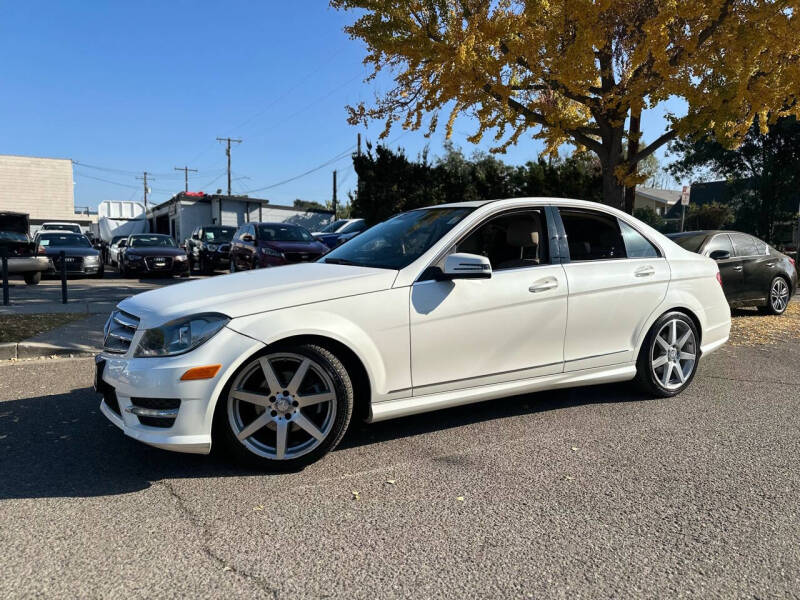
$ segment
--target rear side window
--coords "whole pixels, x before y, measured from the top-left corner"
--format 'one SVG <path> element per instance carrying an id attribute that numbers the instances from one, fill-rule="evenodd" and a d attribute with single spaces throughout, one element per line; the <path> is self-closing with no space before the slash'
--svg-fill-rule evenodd
<path id="1" fill-rule="evenodd" d="M 619 224 L 624 242 L 627 258 L 656 258 L 660 256 L 658 251 L 654 245 L 635 229 L 623 221 L 619 220 Z"/>
<path id="2" fill-rule="evenodd" d="M 733 233 L 731 236 L 734 248 L 737 256 L 740 257 L 753 256 L 758 254 L 754 238 L 748 235 L 740 233 Z"/>
<path id="3" fill-rule="evenodd" d="M 734 256 L 734 251 L 729 236 L 726 234 L 718 234 L 711 239 L 705 247 L 704 254 L 709 256 L 712 252 L 720 250 L 729 252 L 731 256 Z"/>
<path id="4" fill-rule="evenodd" d="M 753 241 L 756 247 L 756 255 L 768 255 L 768 247 L 766 243 L 757 238 L 753 238 Z"/>
<path id="5" fill-rule="evenodd" d="M 583 261 L 626 258 L 625 244 L 623 240 L 618 220 L 612 216 L 597 212 L 567 209 L 559 209 L 567 237 L 571 261 Z"/>

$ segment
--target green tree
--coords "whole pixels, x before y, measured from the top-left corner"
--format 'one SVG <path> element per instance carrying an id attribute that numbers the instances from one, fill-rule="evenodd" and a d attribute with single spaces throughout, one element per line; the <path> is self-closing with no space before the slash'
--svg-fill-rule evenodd
<path id="1" fill-rule="evenodd" d="M 645 207 L 641 207 L 634 210 L 633 216 L 654 228 L 660 231 L 665 228 L 666 222 L 664 218 L 656 212 L 653 208 L 647 206 Z"/>
<path id="2" fill-rule="evenodd" d="M 706 203 L 708 204 L 696 205 L 690 205 L 686 214 L 686 230 L 709 230 L 722 229 L 734 221 L 734 213 L 730 206 L 716 202 Z"/>
<path id="3" fill-rule="evenodd" d="M 699 172 L 708 173 L 729 181 L 729 189 L 731 193 L 731 207 L 734 213 L 733 226 L 737 229 L 749 232 L 771 242 L 775 224 L 793 218 L 797 214 L 800 191 L 800 124 L 795 117 L 786 117 L 765 128 L 758 119 L 748 131 L 742 144 L 737 149 L 729 149 L 711 133 L 685 137 L 675 141 L 671 146 L 671 152 L 681 157 L 668 168 L 674 176 L 684 178 L 695 175 Z"/>

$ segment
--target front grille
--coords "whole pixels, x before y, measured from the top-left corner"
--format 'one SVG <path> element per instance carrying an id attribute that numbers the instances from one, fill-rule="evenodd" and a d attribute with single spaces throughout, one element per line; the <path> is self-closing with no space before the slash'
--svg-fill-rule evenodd
<path id="1" fill-rule="evenodd" d="M 161 410 L 174 409 L 178 409 L 181 403 L 181 399 L 169 398 L 147 398 L 131 397 L 131 403 L 135 406 L 145 408 Z"/>
<path id="2" fill-rule="evenodd" d="M 127 352 L 130 346 L 139 324 L 139 318 L 121 310 L 114 310 L 106 323 L 104 330 L 104 350 L 111 353 L 123 354 Z"/>
<path id="3" fill-rule="evenodd" d="M 218 247 L 218 252 L 220 253 L 224 253 L 226 254 L 230 252 L 231 246 L 230 244 L 223 244 L 219 246 Z"/>
<path id="4" fill-rule="evenodd" d="M 67 271 L 80 271 L 83 266 L 83 257 L 77 256 L 66 256 L 64 259 L 66 266 Z M 52 258 L 53 264 L 56 269 L 59 270 L 61 269 L 61 257 L 57 255 Z"/>
<path id="5" fill-rule="evenodd" d="M 171 270 L 173 261 L 172 257 L 145 257 L 145 264 L 148 270 L 155 271 Z"/>
<path id="6" fill-rule="evenodd" d="M 308 262 L 316 260 L 322 255 L 318 253 L 306 252 L 285 252 L 284 255 L 287 261 L 292 263 L 299 262 Z"/>

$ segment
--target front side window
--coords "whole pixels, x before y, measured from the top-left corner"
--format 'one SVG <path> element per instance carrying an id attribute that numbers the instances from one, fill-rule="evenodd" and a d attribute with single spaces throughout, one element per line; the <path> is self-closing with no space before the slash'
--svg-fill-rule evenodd
<path id="1" fill-rule="evenodd" d="M 531 210 L 510 213 L 491 218 L 456 244 L 455 252 L 477 254 L 488 258 L 494 271 L 533 266 L 548 262 L 547 240 L 544 216 L 542 210 Z"/>
<path id="2" fill-rule="evenodd" d="M 622 235 L 626 253 L 628 258 L 657 258 L 660 256 L 659 252 L 652 243 L 635 229 L 623 221 L 619 220 L 619 224 Z"/>
<path id="3" fill-rule="evenodd" d="M 728 234 L 717 234 L 707 244 L 704 250 L 704 255 L 709 256 L 712 252 L 719 251 L 727 251 L 732 256 L 734 256 L 734 250 L 729 237 Z"/>
<path id="4" fill-rule="evenodd" d="M 741 233 L 732 233 L 731 237 L 736 254 L 736 256 L 741 257 L 753 256 L 758 254 L 754 238 L 748 235 Z"/>
<path id="5" fill-rule="evenodd" d="M 271 224 L 269 225 L 258 225 L 258 236 L 259 240 L 269 242 L 313 242 L 314 240 L 310 233 L 301 227 L 286 225 Z"/>
<path id="6" fill-rule="evenodd" d="M 138 235 L 132 237 L 130 245 L 132 247 L 175 247 L 175 243 L 171 237 L 164 235 Z"/>
<path id="7" fill-rule="evenodd" d="M 467 207 L 451 207 L 445 208 L 419 209 L 400 214 L 377 225 L 328 253 L 322 262 L 399 270 L 409 265 L 421 256 L 470 213 L 474 209 Z"/>
<path id="8" fill-rule="evenodd" d="M 625 246 L 618 221 L 615 217 L 600 212 L 566 209 L 559 209 L 567 237 L 571 261 L 583 261 L 626 258 Z"/>

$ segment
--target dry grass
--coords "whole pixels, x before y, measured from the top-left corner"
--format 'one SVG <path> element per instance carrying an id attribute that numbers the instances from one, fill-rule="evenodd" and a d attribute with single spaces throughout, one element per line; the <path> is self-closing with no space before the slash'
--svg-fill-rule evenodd
<path id="1" fill-rule="evenodd" d="M 70 322 L 87 318 L 87 314 L 77 313 L 58 313 L 54 314 L 22 314 L 0 315 L 0 343 L 19 342 L 29 338 L 39 333 L 50 330 Z"/>
<path id="2" fill-rule="evenodd" d="M 734 346 L 748 346 L 771 345 L 779 342 L 791 340 L 800 340 L 800 302 L 790 302 L 786 312 L 780 316 L 772 316 L 762 315 L 754 309 L 732 309 L 732 325 L 729 343 Z"/>

